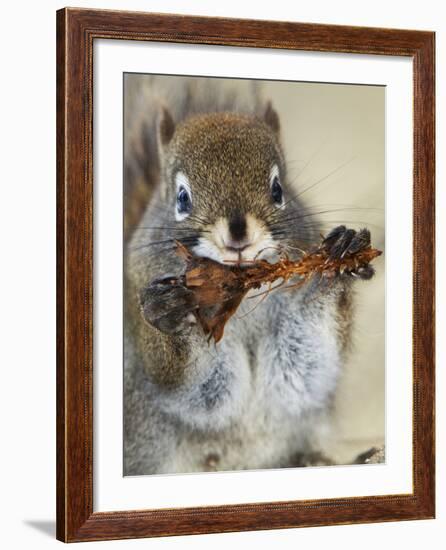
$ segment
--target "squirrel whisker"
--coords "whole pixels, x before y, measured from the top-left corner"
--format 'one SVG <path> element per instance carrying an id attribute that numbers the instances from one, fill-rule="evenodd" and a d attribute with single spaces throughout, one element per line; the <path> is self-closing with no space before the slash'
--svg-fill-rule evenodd
<path id="1" fill-rule="evenodd" d="M 192 227 L 180 227 L 158 226 L 140 226 L 139 229 L 150 230 L 163 230 L 184 232 L 185 231 L 191 231 L 196 229 Z M 209 233 L 212 231 L 201 229 L 200 228 L 200 233 Z"/>
<path id="2" fill-rule="evenodd" d="M 172 238 L 159 241 L 150 242 L 143 245 L 134 247 L 130 247 L 131 250 L 139 250 L 153 246 L 158 246 L 166 244 L 170 244 L 174 243 L 178 241 L 184 244 L 192 245 L 198 240 L 199 236 L 195 236 L 186 237 L 178 238 Z"/>

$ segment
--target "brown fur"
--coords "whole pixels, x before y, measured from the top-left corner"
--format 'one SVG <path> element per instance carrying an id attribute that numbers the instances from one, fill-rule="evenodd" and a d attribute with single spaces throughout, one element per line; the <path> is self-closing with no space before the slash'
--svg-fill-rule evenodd
<path id="1" fill-rule="evenodd" d="M 204 216 L 211 224 L 218 217 L 228 215 L 231 210 L 239 209 L 253 212 L 261 217 L 272 208 L 269 199 L 269 173 L 272 163 L 278 163 L 285 173 L 283 153 L 276 136 L 263 120 L 250 116 L 231 113 L 220 113 L 195 116 L 179 125 L 172 141 L 164 151 L 166 170 L 166 181 L 170 180 L 175 171 L 182 170 L 188 175 L 192 175 L 191 184 L 197 191 L 194 195 L 194 210 L 198 216 Z M 171 185 L 169 191 L 173 190 Z"/>

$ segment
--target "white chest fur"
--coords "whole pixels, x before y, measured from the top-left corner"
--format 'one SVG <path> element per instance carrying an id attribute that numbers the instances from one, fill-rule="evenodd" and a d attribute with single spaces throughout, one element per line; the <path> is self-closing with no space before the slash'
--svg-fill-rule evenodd
<path id="1" fill-rule="evenodd" d="M 339 343 L 336 327 L 336 302 L 325 299 L 322 307 L 314 303 L 308 308 L 297 293 L 280 292 L 264 301 L 244 318 L 240 319 L 256 302 L 247 300 L 245 305 L 227 325 L 223 341 L 215 350 L 210 349 L 210 360 L 214 362 L 214 378 L 207 379 L 191 400 L 189 394 L 187 412 L 183 405 L 182 412 L 185 428 L 169 467 L 176 471 L 200 471 L 217 468 L 223 470 L 266 467 L 270 464 L 285 464 L 291 454 L 304 451 L 313 440 L 320 437 L 319 432 L 326 429 L 325 414 L 335 390 L 340 367 Z"/>

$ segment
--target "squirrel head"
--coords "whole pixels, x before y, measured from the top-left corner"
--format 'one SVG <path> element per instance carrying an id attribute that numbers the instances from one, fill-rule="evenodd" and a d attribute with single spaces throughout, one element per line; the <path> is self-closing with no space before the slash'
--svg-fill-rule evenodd
<path id="1" fill-rule="evenodd" d="M 197 234 L 197 244 L 193 247 L 194 253 L 222 262 L 242 262 L 267 257 L 280 243 L 277 221 L 278 216 L 286 207 L 292 195 L 286 180 L 286 167 L 279 134 L 279 118 L 269 102 L 262 117 L 257 116 L 225 112 L 192 116 L 176 126 L 167 108 L 163 109 L 158 126 L 158 136 L 162 174 L 161 180 L 163 201 L 167 202 L 170 222 Z"/>

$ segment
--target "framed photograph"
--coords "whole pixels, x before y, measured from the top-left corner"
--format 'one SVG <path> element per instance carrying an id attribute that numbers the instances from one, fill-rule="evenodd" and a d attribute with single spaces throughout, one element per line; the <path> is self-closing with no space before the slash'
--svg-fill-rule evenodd
<path id="1" fill-rule="evenodd" d="M 65 8 L 57 12 L 57 344 L 57 538 L 67 542 L 434 518 L 434 33 L 430 32 Z"/>

